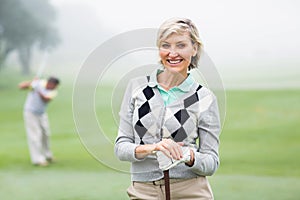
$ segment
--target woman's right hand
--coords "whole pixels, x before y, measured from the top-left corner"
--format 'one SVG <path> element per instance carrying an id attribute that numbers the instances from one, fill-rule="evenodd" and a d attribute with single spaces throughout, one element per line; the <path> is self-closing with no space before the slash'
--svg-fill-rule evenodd
<path id="1" fill-rule="evenodd" d="M 141 145 L 136 148 L 135 151 L 136 158 L 141 159 L 147 156 L 148 155 L 155 153 L 155 151 L 162 151 L 167 157 L 172 158 L 178 160 L 182 158 L 183 157 L 183 153 L 181 147 L 183 146 L 183 142 L 176 142 L 171 139 L 162 139 L 161 141 L 155 144 L 151 144 Z"/>
<path id="2" fill-rule="evenodd" d="M 178 160 L 180 160 L 183 156 L 182 148 L 181 147 L 183 146 L 183 142 L 175 142 L 174 140 L 170 139 L 163 139 L 158 143 L 156 145 L 156 151 L 162 151 L 167 157 L 172 158 Z"/>

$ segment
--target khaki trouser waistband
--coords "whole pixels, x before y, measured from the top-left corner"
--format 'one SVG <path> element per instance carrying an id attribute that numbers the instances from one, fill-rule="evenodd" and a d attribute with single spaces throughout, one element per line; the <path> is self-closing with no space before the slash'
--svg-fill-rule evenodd
<path id="1" fill-rule="evenodd" d="M 142 183 L 150 185 L 164 185 L 165 183 L 164 179 L 159 179 L 161 180 L 151 181 L 145 182 L 133 181 L 133 183 L 137 182 L 138 183 Z M 170 180 L 170 184 L 180 182 L 187 180 L 189 179 L 170 179 L 169 182 Z"/>

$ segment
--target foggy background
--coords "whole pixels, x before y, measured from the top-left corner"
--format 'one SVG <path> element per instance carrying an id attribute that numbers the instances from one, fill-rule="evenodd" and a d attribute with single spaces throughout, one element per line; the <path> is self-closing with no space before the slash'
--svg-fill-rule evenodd
<path id="1" fill-rule="evenodd" d="M 136 0 L 120 1 L 112 0 L 108 1 L 82 0 L 49 0 L 57 12 L 56 24 L 61 38 L 61 43 L 48 56 L 44 74 L 56 74 L 67 79 L 74 80 L 82 65 L 92 51 L 105 41 L 118 34 L 136 29 L 147 28 L 158 28 L 162 22 L 171 17 L 186 17 L 191 19 L 199 29 L 201 38 L 204 44 L 204 49 L 216 65 L 226 89 L 237 88 L 300 88 L 299 52 L 300 40 L 300 16 L 299 12 L 300 2 L 295 0 L 280 1 L 264 0 L 239 1 L 235 0 L 219 1 L 215 0 L 211 1 L 176 0 L 170 1 L 142 1 Z M 33 71 L 42 61 L 42 54 L 36 51 L 33 56 L 32 65 Z M 15 56 L 10 56 L 9 63 L 15 63 Z"/>

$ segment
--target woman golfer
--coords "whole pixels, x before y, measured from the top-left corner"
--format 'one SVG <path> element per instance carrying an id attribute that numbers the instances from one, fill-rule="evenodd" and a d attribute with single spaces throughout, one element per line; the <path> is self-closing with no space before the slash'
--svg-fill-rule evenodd
<path id="1" fill-rule="evenodd" d="M 168 171 L 171 199 L 213 199 L 213 193 L 206 177 L 215 173 L 219 165 L 219 143 L 220 123 L 218 106 L 216 97 L 209 89 L 197 83 L 189 71 L 197 67 L 202 47 L 197 28 L 191 20 L 183 18 L 172 18 L 163 23 L 159 29 L 157 40 L 157 45 L 159 49 L 160 64 L 156 70 L 149 76 L 138 77 L 130 81 L 124 96 L 120 112 L 120 123 L 115 145 L 115 153 L 120 160 L 131 162 L 131 184 L 127 191 L 130 199 L 165 199 L 165 181 L 163 171 Z"/>

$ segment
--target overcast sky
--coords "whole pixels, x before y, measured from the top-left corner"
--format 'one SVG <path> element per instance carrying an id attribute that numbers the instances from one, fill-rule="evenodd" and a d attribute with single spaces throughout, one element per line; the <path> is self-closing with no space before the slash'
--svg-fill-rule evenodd
<path id="1" fill-rule="evenodd" d="M 296 72 L 300 76 L 298 68 L 300 62 L 299 58 L 300 34 L 300 3 L 296 0 L 246 0 L 242 1 L 234 0 L 212 0 L 208 1 L 200 0 L 164 0 L 154 0 L 150 1 L 132 0 L 123 1 L 111 0 L 107 1 L 87 0 L 50 0 L 58 12 L 57 22 L 64 41 L 52 56 L 60 57 L 64 64 L 82 63 L 89 53 L 103 42 L 115 35 L 135 29 L 144 28 L 158 28 L 163 21 L 171 17 L 186 17 L 192 19 L 198 27 L 208 55 L 212 58 L 220 72 L 229 79 L 231 70 L 240 70 L 248 73 L 254 71 L 261 73 L 266 73 L 271 69 L 273 73 L 277 73 L 274 78 L 282 76 L 287 79 Z"/>

